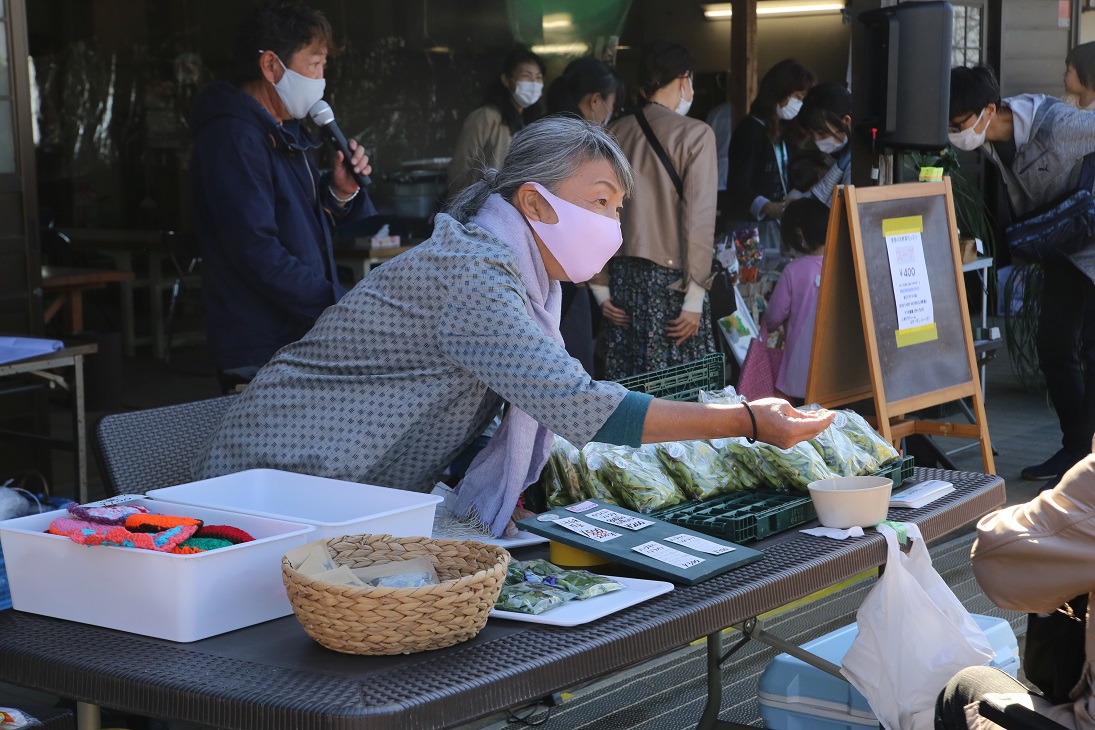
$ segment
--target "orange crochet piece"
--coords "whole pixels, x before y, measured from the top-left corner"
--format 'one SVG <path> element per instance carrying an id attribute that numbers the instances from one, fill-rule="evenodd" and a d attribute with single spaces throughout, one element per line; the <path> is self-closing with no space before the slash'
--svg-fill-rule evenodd
<path id="1" fill-rule="evenodd" d="M 143 532 L 158 532 L 179 526 L 193 526 L 198 529 L 204 524 L 201 520 L 189 517 L 153 514 L 133 514 L 128 517 L 125 524 L 127 528 Z"/>

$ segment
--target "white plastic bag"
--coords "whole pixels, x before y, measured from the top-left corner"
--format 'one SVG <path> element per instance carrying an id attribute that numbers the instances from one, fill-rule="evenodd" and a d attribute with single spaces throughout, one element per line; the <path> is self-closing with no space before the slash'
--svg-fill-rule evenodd
<path id="1" fill-rule="evenodd" d="M 993 656 L 993 651 L 983 632 L 934 568 L 918 527 L 911 523 L 906 525 L 908 536 L 913 542 L 908 556 L 900 551 L 895 530 L 882 523 L 877 528 L 887 540 L 887 560 L 884 572 L 857 612 L 858 635 L 843 659 L 841 672 L 849 682 L 865 696 L 876 716 L 887 730 L 919 730 L 932 728 L 935 702 L 941 690 L 956 672 L 967 667 L 986 664 Z"/>

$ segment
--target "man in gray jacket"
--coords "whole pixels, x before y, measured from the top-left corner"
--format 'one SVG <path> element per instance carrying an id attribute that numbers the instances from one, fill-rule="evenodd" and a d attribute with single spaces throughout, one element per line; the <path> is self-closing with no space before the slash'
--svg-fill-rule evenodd
<path id="1" fill-rule="evenodd" d="M 1006 187 L 1013 221 L 1062 199 L 1078 188 L 1084 156 L 1095 151 L 1095 116 L 1043 95 L 1021 95 L 1001 100 L 998 83 L 991 69 L 958 67 L 951 71 L 950 143 L 968 152 L 979 148 L 998 169 Z M 1089 451 L 1095 429 L 1095 250 L 1089 245 L 1065 261 L 1043 262 L 1044 275 L 1037 344 L 1040 363 L 1062 432 L 1062 448 L 1044 462 L 1021 471 L 1024 479 L 1048 480 L 1047 489 Z"/>

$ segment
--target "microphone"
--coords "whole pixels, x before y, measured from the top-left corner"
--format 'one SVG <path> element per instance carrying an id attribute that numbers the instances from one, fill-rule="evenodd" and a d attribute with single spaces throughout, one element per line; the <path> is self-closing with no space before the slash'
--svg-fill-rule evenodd
<path id="1" fill-rule="evenodd" d="M 349 148 L 347 140 L 337 124 L 333 110 L 327 102 L 319 100 L 309 109 L 309 116 L 323 133 L 329 143 L 337 150 L 343 154 L 343 162 L 360 188 L 364 188 L 371 184 L 370 177 L 355 172 L 351 165 L 352 153 Z"/>

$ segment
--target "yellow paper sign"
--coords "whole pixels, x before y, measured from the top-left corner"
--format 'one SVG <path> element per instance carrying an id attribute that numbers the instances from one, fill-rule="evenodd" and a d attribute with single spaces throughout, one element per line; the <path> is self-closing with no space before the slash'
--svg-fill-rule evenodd
<path id="1" fill-rule="evenodd" d="M 933 341 L 938 339 L 938 332 L 936 323 L 902 330 L 895 331 L 897 348 Z"/>

